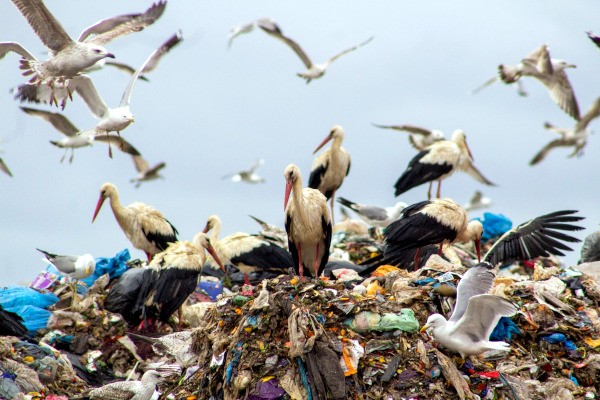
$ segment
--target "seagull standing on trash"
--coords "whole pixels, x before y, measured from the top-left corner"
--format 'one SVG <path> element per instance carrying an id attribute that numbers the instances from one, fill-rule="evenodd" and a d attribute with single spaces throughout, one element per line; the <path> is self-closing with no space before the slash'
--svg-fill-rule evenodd
<path id="1" fill-rule="evenodd" d="M 325 196 L 318 190 L 310 188 L 302 188 L 302 177 L 299 169 L 295 164 L 290 164 L 285 168 L 284 175 L 286 182 L 284 201 L 285 219 L 285 226 L 288 237 L 288 248 L 292 256 L 295 268 L 300 277 L 304 278 L 304 268 L 307 268 L 314 278 L 318 278 L 325 267 L 329 257 L 332 234 L 332 226 L 330 213 Z"/>
<path id="2" fill-rule="evenodd" d="M 468 269 L 458 284 L 455 308 L 451 316 L 448 320 L 440 314 L 434 314 L 428 317 L 426 324 L 421 328 L 421 333 L 430 328 L 436 341 L 446 348 L 460 354 L 463 359 L 470 355 L 478 355 L 490 350 L 510 351 L 510 345 L 502 341 L 489 341 L 490 336 L 501 317 L 509 317 L 516 314 L 517 308 L 513 303 L 499 296 L 487 294 L 493 285 L 494 275 L 490 270 L 491 266 L 487 263 L 482 263 L 477 266 Z"/>
<path id="3" fill-rule="evenodd" d="M 411 159 L 405 171 L 397 181 L 395 185 L 395 197 L 415 187 L 428 182 L 438 181 L 437 198 L 441 197 L 441 184 L 442 180 L 450 176 L 456 171 L 464 171 L 478 181 L 487 185 L 496 185 L 484 177 L 474 165 L 472 155 L 466 141 L 466 136 L 463 130 L 454 130 L 451 140 L 444 140 L 436 142 L 419 153 Z M 431 183 L 428 193 L 428 199 L 431 199 Z"/>
<path id="4" fill-rule="evenodd" d="M 177 241 L 177 230 L 159 211 L 148 205 L 139 202 L 135 202 L 125 207 L 121 204 L 118 191 L 115 185 L 107 182 L 100 187 L 100 196 L 95 209 L 92 222 L 95 220 L 105 200 L 109 198 L 112 211 L 119 225 L 134 247 L 144 251 L 149 263 L 152 259 L 153 255 L 166 249 L 169 243 Z"/>
<path id="5" fill-rule="evenodd" d="M 390 223 L 396 220 L 407 206 L 407 204 L 403 202 L 397 202 L 393 207 L 387 207 L 369 206 L 353 202 L 342 197 L 338 197 L 337 201 L 346 207 L 351 209 L 364 221 L 369 225 L 372 226 L 383 228 L 387 227 Z"/>
<path id="6" fill-rule="evenodd" d="M 462 207 L 449 198 L 419 202 L 405 208 L 400 218 L 389 225 L 384 232 L 385 239 L 384 258 L 392 263 L 397 259 L 403 259 L 403 255 L 408 251 L 435 244 L 439 246 L 439 254 L 441 254 L 443 245 L 458 242 L 474 241 L 478 259 L 480 259 L 480 242 L 483 231 L 483 225 L 478 221 L 468 222 L 467 213 Z M 414 262 L 415 269 L 419 264 L 419 250 L 416 251 Z"/>
<path id="7" fill-rule="evenodd" d="M 150 400 L 154 394 L 157 384 L 161 379 L 160 373 L 154 370 L 147 370 L 142 376 L 141 381 L 124 381 L 114 382 L 92 390 L 87 394 L 91 399 L 104 400 Z"/>
<path id="8" fill-rule="evenodd" d="M 314 151 L 313 154 L 320 150 L 327 142 L 332 141 L 331 147 L 319 155 L 313 162 L 309 179 L 308 187 L 318 190 L 325 195 L 326 199 L 331 199 L 331 212 L 333 217 L 334 202 L 335 192 L 342 184 L 349 172 L 351 163 L 349 153 L 341 146 L 344 138 L 345 132 L 341 126 L 335 125 L 324 139 Z"/>
<path id="9" fill-rule="evenodd" d="M 390 129 L 409 132 L 409 142 L 416 150 L 421 151 L 435 142 L 446 139 L 443 132 L 439 130 L 433 129 L 432 130 L 412 125 L 381 125 L 373 123 L 374 126 L 383 129 Z"/>

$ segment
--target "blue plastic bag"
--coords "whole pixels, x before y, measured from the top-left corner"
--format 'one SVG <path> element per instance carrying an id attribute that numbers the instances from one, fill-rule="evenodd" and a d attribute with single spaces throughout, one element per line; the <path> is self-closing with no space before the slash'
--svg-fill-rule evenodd
<path id="1" fill-rule="evenodd" d="M 12 286 L 4 289 L 0 289 L 0 303 L 5 309 L 30 305 L 44 309 L 58 302 L 59 298 L 53 293 L 43 293 L 28 287 L 16 286 Z"/>
<path id="2" fill-rule="evenodd" d="M 490 341 L 506 341 L 511 342 L 513 334 L 521 334 L 521 332 L 517 325 L 508 317 L 501 317 L 501 318 L 490 336 Z"/>
<path id="3" fill-rule="evenodd" d="M 119 277 L 127 270 L 126 262 L 130 260 L 130 254 L 128 249 L 125 249 L 115 255 L 115 257 L 111 258 L 102 257 L 96 258 L 96 262 L 94 274 L 93 274 L 87 278 L 81 280 L 89 289 L 93 284 L 99 277 L 108 273 L 111 279 Z"/>
<path id="4" fill-rule="evenodd" d="M 483 220 L 479 218 L 474 218 L 482 223 L 484 231 L 481 240 L 483 243 L 493 238 L 499 237 L 512 228 L 512 221 L 503 215 L 501 214 L 494 214 L 489 212 L 485 212 Z"/>
<path id="5" fill-rule="evenodd" d="M 30 305 L 24 305 L 26 306 L 21 306 L 5 308 L 8 311 L 13 312 L 19 315 L 23 320 L 23 324 L 31 334 L 34 334 L 40 329 L 46 328 L 48 320 L 52 314 L 52 312 L 42 308 Z"/>

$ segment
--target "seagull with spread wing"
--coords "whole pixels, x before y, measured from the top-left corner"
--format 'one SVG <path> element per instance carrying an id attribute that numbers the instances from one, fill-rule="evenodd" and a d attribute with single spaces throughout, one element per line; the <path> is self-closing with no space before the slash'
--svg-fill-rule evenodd
<path id="1" fill-rule="evenodd" d="M 432 334 L 436 341 L 446 348 L 460 354 L 463 359 L 469 355 L 478 355 L 490 350 L 497 350 L 510 351 L 510 345 L 502 341 L 489 341 L 490 336 L 501 317 L 510 317 L 517 313 L 517 308 L 512 302 L 499 296 L 487 294 L 493 285 L 494 275 L 489 269 L 490 265 L 484 262 L 470 269 L 464 274 L 457 287 L 456 301 L 453 313 L 448 320 L 440 314 L 434 314 L 429 317 L 425 325 L 421 329 L 421 333 L 432 328 Z"/>
<path id="2" fill-rule="evenodd" d="M 156 164 L 151 168 L 148 163 L 142 156 L 138 154 L 139 155 L 132 155 L 132 157 L 138 176 L 131 179 L 131 181 L 137 189 L 141 184 L 143 182 L 163 178 L 160 174 L 160 170 L 166 167 L 166 162 L 161 162 Z"/>
<path id="3" fill-rule="evenodd" d="M 47 84 L 51 86 L 56 84 L 61 85 L 67 80 L 77 75 L 83 70 L 92 66 L 99 61 L 107 57 L 114 58 L 114 55 L 103 46 L 117 37 L 142 30 L 161 16 L 166 6 L 166 1 L 161 1 L 151 6 L 146 12 L 139 14 L 128 14 L 102 20 L 84 30 L 77 40 L 73 40 L 58 21 L 45 6 L 42 0 L 13 0 L 14 4 L 27 20 L 31 27 L 50 52 L 50 58 L 45 61 L 39 61 L 27 50 L 17 42 L 0 42 L 0 58 L 10 51 L 15 52 L 22 56 L 21 67 L 25 75 L 33 75 L 29 83 L 36 85 Z"/>
<path id="4" fill-rule="evenodd" d="M 579 119 L 573 128 L 559 128 L 547 122 L 544 125 L 545 128 L 560 135 L 560 138 L 552 140 L 541 149 L 530 161 L 530 165 L 536 165 L 544 159 L 552 149 L 559 147 L 572 147 L 573 149 L 569 157 L 579 156 L 583 154 L 583 149 L 586 145 L 589 132 L 588 126 L 592 120 L 600 116 L 600 97 L 592 105 L 588 111 Z"/>
<path id="5" fill-rule="evenodd" d="M 462 206 L 467 212 L 479 209 L 487 208 L 492 205 L 492 200 L 489 198 L 484 196 L 482 192 L 478 190 L 476 190 L 473 195 L 470 199 L 468 203 Z"/>
<path id="6" fill-rule="evenodd" d="M 381 125 L 373 123 L 373 126 L 384 129 L 389 129 L 408 132 L 409 134 L 409 142 L 416 150 L 421 151 L 432 144 L 445 139 L 445 136 L 443 132 L 439 130 L 433 129 L 432 130 L 412 125 Z"/>
<path id="7" fill-rule="evenodd" d="M 72 123 L 69 119 L 62 114 L 43 110 L 25 107 L 20 107 L 22 111 L 30 115 L 39 117 L 50 123 L 61 133 L 65 135 L 63 139 L 55 141 L 50 141 L 50 143 L 58 147 L 65 149 L 65 153 L 61 159 L 61 163 L 66 156 L 67 152 L 71 149 L 70 163 L 73 162 L 75 149 L 87 146 L 91 146 L 95 141 L 105 142 L 109 145 L 114 144 L 122 151 L 129 154 L 136 155 L 140 154 L 137 149 L 118 135 L 112 134 L 98 135 L 92 130 L 82 132 L 76 127 Z"/>
<path id="8" fill-rule="evenodd" d="M 374 38 L 372 37 L 361 43 L 346 49 L 338 53 L 323 63 L 319 64 L 315 64 L 297 42 L 284 35 L 280 27 L 273 21 L 267 18 L 263 18 L 252 23 L 242 25 L 239 31 L 233 37 L 240 33 L 252 30 L 253 26 L 257 26 L 268 34 L 282 41 L 292 49 L 306 66 L 307 70 L 296 74 L 300 77 L 305 79 L 308 84 L 312 79 L 316 79 L 322 77 L 331 63 L 344 55 L 349 53 L 369 43 Z"/>
<path id="9" fill-rule="evenodd" d="M 240 181 L 252 184 L 259 183 L 264 183 L 265 179 L 256 174 L 256 170 L 262 165 L 264 164 L 264 159 L 260 158 L 248 169 L 240 171 L 230 174 L 223 176 L 222 179 L 229 179 L 233 182 L 240 182 Z"/>

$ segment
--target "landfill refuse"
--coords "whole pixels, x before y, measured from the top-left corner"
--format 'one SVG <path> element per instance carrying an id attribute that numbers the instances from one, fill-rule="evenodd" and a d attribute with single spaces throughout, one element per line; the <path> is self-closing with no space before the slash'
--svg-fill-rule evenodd
<path id="1" fill-rule="evenodd" d="M 510 351 L 491 351 L 462 359 L 459 354 L 443 347 L 428 334 L 419 332 L 431 314 L 439 313 L 447 317 L 452 314 L 461 277 L 474 262 L 468 256 L 450 260 L 434 255 L 416 272 L 385 265 L 363 277 L 356 263 L 381 253 L 382 243 L 376 231 L 366 235 L 346 234 L 335 246 L 346 261 L 331 266 L 326 278 L 301 280 L 286 274 L 267 279 L 253 287 L 206 277 L 179 313 L 175 313 L 168 323 L 159 323 L 149 332 L 127 323 L 127 317 L 106 308 L 105 300 L 123 271 L 136 271 L 143 264 L 123 252 L 114 257 L 104 274 L 95 278 L 80 301 L 72 304 L 66 282 L 58 278 L 45 287 L 0 290 L 0 305 L 38 307 L 49 314 L 44 324 L 31 329 L 36 320 L 31 312 L 21 315 L 31 337 L 0 336 L 0 399 L 68 399 L 102 395 L 97 388 L 127 380 L 139 386 L 145 371 L 156 371 L 157 377 L 155 399 L 250 399 L 255 400 L 328 399 L 599 399 L 598 382 L 600 378 L 600 288 L 597 278 L 578 271 L 576 266 L 563 267 L 556 257 L 540 258 L 527 263 L 516 262 L 496 272 L 491 294 L 510 300 L 518 309 L 516 316 L 500 319 L 489 340 L 509 343 Z M 18 304 L 20 297 L 35 299 L 35 304 Z M 150 397 L 154 380 L 144 387 Z M 493 246 L 493 239 L 483 246 Z"/>

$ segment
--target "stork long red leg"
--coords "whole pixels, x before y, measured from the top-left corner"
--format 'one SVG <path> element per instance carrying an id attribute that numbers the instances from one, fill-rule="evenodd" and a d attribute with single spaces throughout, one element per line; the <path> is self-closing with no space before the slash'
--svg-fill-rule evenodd
<path id="1" fill-rule="evenodd" d="M 316 256 L 315 261 L 313 267 L 313 274 L 315 278 L 318 278 L 318 272 L 320 263 L 319 250 L 319 243 L 317 243 L 316 252 Z M 333 195 L 332 198 L 333 200 Z"/>
<path id="2" fill-rule="evenodd" d="M 440 178 L 438 181 L 437 198 L 441 198 L 441 187 L 442 181 Z"/>
<path id="3" fill-rule="evenodd" d="M 413 270 L 415 271 L 419 268 L 419 264 L 420 252 L 421 248 L 420 247 L 416 249 L 413 265 Z"/>
<path id="4" fill-rule="evenodd" d="M 302 260 L 301 247 L 300 243 L 296 246 L 297 248 L 299 263 L 298 270 L 300 278 L 303 279 L 304 277 L 304 268 Z"/>

